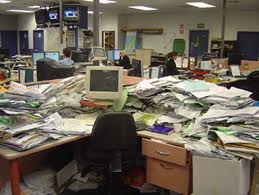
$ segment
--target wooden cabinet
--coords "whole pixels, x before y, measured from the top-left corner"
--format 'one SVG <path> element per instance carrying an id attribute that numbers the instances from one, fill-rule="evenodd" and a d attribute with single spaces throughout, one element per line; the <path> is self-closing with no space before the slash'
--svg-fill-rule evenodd
<path id="1" fill-rule="evenodd" d="M 180 193 L 185 195 L 190 194 L 192 185 L 191 178 L 192 180 L 191 158 L 189 152 L 187 152 L 185 148 L 173 145 L 146 139 L 142 139 L 142 152 L 146 157 L 146 165 L 147 169 L 146 170 L 147 182 L 160 187 Z"/>

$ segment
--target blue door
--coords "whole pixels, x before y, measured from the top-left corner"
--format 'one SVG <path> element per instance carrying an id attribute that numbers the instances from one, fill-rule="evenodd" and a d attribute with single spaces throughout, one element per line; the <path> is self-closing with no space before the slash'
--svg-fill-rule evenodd
<path id="1" fill-rule="evenodd" d="M 28 31 L 20 31 L 19 34 L 20 51 L 20 54 L 23 55 L 28 55 L 29 53 L 29 42 L 28 35 Z"/>
<path id="2" fill-rule="evenodd" d="M 44 31 L 42 30 L 37 30 L 33 31 L 33 40 L 34 50 L 38 52 L 44 52 Z"/>
<path id="3" fill-rule="evenodd" d="M 243 55 L 243 59 L 257 61 L 259 56 L 259 32 L 238 32 L 237 37 L 237 44 L 238 52 L 242 54 Z"/>
<path id="4" fill-rule="evenodd" d="M 191 32 L 190 30 L 189 43 L 189 56 L 191 57 L 195 57 L 202 56 L 203 54 L 208 52 L 209 38 L 209 31 L 207 30 L 192 30 Z"/>
<path id="5" fill-rule="evenodd" d="M 9 50 L 9 57 L 16 55 L 18 51 L 18 49 L 17 44 L 18 46 L 17 39 L 17 31 L 2 31 L 0 32 L 1 34 L 1 47 L 6 48 Z"/>

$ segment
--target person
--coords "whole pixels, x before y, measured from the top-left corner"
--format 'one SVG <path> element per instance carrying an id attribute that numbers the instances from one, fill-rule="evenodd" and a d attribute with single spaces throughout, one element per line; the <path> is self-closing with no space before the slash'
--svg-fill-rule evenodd
<path id="1" fill-rule="evenodd" d="M 176 65 L 175 61 L 178 55 L 178 53 L 174 51 L 167 54 L 168 61 L 167 59 L 167 61 L 164 69 L 163 72 L 162 76 L 164 77 L 165 76 L 169 76 L 178 75 L 179 73 L 179 72 Z"/>
<path id="2" fill-rule="evenodd" d="M 60 60 L 59 62 L 60 64 L 69 66 L 73 65 L 74 62 L 72 61 L 70 57 L 71 57 L 71 50 L 68 48 L 64 48 L 63 51 L 63 60 Z"/>
<path id="3" fill-rule="evenodd" d="M 115 65 L 121 66 L 125 69 L 130 69 L 131 67 L 130 59 L 129 58 L 123 50 L 122 52 L 121 50 L 120 55 L 119 63 Z"/>

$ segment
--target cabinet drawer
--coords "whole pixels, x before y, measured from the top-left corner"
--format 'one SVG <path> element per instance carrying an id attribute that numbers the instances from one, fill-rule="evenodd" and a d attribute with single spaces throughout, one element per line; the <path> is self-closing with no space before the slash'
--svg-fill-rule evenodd
<path id="1" fill-rule="evenodd" d="M 166 162 L 150 158 L 147 158 L 147 182 L 157 186 L 183 194 L 189 194 L 189 183 L 190 179 L 189 170 L 190 172 L 189 167 L 185 167 Z"/>
<path id="2" fill-rule="evenodd" d="M 164 161 L 177 164 L 179 165 L 186 166 L 187 156 L 188 153 L 187 152 L 185 148 L 179 147 L 176 146 L 163 143 L 156 142 L 151 140 L 143 139 L 142 140 L 142 153 L 147 156 L 153 158 Z"/>

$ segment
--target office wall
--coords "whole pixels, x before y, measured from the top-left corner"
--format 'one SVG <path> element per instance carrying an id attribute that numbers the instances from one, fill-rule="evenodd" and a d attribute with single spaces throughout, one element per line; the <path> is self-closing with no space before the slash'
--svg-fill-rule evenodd
<path id="1" fill-rule="evenodd" d="M 17 15 L 1 15 L 0 18 L 0 30 L 17 30 Z"/>
<path id="2" fill-rule="evenodd" d="M 119 34 L 118 21 L 118 15 L 114 14 L 101 14 L 99 20 L 99 26 L 100 24 L 99 33 L 100 37 L 99 38 L 99 45 L 102 46 L 102 31 L 115 31 L 115 47 L 118 48 L 118 42 L 119 42 L 118 38 Z M 89 15 L 88 19 L 89 29 L 93 30 L 93 15 Z"/>
<path id="3" fill-rule="evenodd" d="M 161 35 L 143 35 L 143 48 L 154 48 L 158 52 L 165 53 L 171 50 L 172 45 L 174 38 L 184 38 L 186 41 L 186 50 L 188 54 L 189 46 L 189 30 L 197 30 L 197 24 L 201 23 L 205 24 L 205 29 L 210 31 L 210 40 L 221 37 L 221 12 L 196 11 L 194 12 L 186 12 L 166 14 L 136 14 L 127 16 L 127 27 L 160 27 L 164 28 L 164 33 Z M 226 26 L 225 38 L 228 40 L 236 40 L 238 31 L 259 31 L 259 12 L 232 11 L 228 11 L 227 15 Z M 184 34 L 180 34 L 179 30 L 180 24 L 184 24 Z"/>

